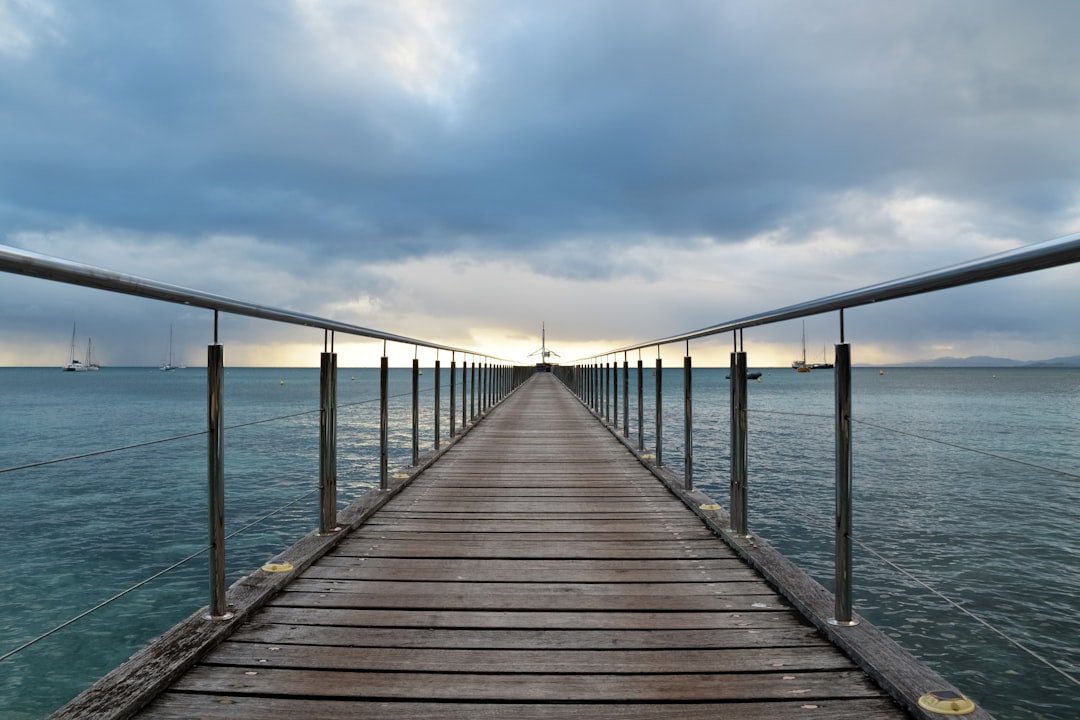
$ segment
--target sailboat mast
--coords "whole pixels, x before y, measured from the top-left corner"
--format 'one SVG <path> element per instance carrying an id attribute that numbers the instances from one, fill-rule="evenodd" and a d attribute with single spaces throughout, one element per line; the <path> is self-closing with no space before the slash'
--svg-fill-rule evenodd
<path id="1" fill-rule="evenodd" d="M 806 358 L 805 335 L 805 321 L 803 321 L 802 326 L 802 357 L 803 365 L 807 364 L 806 363 Z"/>

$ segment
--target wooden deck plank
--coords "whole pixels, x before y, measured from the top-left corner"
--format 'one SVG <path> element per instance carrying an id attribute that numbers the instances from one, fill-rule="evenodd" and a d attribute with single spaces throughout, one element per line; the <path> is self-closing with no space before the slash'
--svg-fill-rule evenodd
<path id="1" fill-rule="evenodd" d="M 265 697 L 288 696 L 373 699 L 511 702 L 648 702 L 786 700 L 797 698 L 805 700 L 880 697 L 882 693 L 862 672 L 804 672 L 656 674 L 545 674 L 491 673 L 353 672 L 334 670 L 293 670 L 264 665 L 255 670 L 243 667 L 199 665 L 173 686 L 176 691 L 212 693 L 246 693 Z"/>
<path id="2" fill-rule="evenodd" d="M 704 630 L 700 628 L 687 629 L 605 630 L 578 629 L 528 630 L 461 628 L 343 626 L 339 625 L 292 625 L 278 615 L 278 622 L 250 622 L 231 637 L 233 641 L 272 645 L 313 643 L 320 646 L 470 649 L 516 649 L 525 647 L 535 650 L 665 650 L 669 651 L 748 648 L 831 647 L 813 628 L 807 626 L 771 623 L 771 627 L 745 627 Z"/>
<path id="3" fill-rule="evenodd" d="M 625 630 L 629 631 L 687 629 L 704 633 L 716 629 L 798 627 L 802 625 L 797 616 L 787 611 L 759 611 L 751 612 L 721 611 L 708 612 L 692 611 L 671 612 L 639 611 L 491 611 L 469 610 L 320 608 L 283 605 L 272 605 L 259 612 L 253 620 L 260 622 L 273 622 L 294 625 L 317 625 L 359 627 L 394 627 L 504 629 L 541 631 L 546 630 Z"/>
<path id="4" fill-rule="evenodd" d="M 141 714 L 140 718 L 208 717 L 235 720 L 338 717 L 547 718 L 793 718 L 899 718 L 907 715 L 751 570 L 549 376 L 538 376 L 480 423 L 358 529 L 295 579 Z"/>
<path id="5" fill-rule="evenodd" d="M 191 720 L 195 718 L 211 718 L 215 720 L 341 720 L 345 718 L 362 718 L 368 720 L 470 720 L 505 718 L 520 720 L 653 720 L 663 717 L 676 717 L 680 720 L 866 720 L 870 718 L 895 717 L 896 709 L 890 700 L 882 698 L 808 701 L 802 698 L 783 702 L 697 703 L 678 704 L 673 712 L 671 704 L 651 703 L 580 704 L 567 702 L 540 704 L 505 703 L 489 704 L 454 702 L 439 702 L 294 699 L 233 694 L 209 695 L 193 695 L 185 693 L 166 693 L 155 703 L 152 717 L 156 720 Z"/>
<path id="6" fill-rule="evenodd" d="M 838 670 L 851 670 L 850 662 L 826 646 L 784 648 L 760 647 L 749 653 L 744 649 L 610 650 L 567 650 L 553 652 L 548 649 L 469 649 L 324 646 L 226 642 L 204 659 L 203 665 L 231 665 L 258 669 L 264 665 L 286 669 L 347 670 L 359 672 L 407 672 L 460 673 L 466 670 L 470 674 L 669 674 L 779 672 Z"/>

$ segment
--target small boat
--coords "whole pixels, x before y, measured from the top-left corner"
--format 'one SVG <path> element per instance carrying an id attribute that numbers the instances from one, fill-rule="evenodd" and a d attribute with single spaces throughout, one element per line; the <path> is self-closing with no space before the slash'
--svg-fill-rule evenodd
<path id="1" fill-rule="evenodd" d="M 800 373 L 806 373 L 810 372 L 811 368 L 807 363 L 806 359 L 805 336 L 805 320 L 802 327 L 802 359 L 793 361 L 791 367 Z"/>
<path id="2" fill-rule="evenodd" d="M 821 369 L 834 369 L 834 364 L 827 362 L 826 348 L 823 344 L 823 363 L 814 363 L 810 365 L 810 368 L 814 370 Z"/>
<path id="3" fill-rule="evenodd" d="M 756 371 L 751 371 L 746 374 L 747 379 L 755 380 L 762 378 L 762 372 Z M 725 378 L 730 380 L 730 375 L 726 375 Z"/>
<path id="4" fill-rule="evenodd" d="M 93 360 L 92 351 L 92 340 L 88 338 L 88 343 L 85 366 L 83 367 L 88 371 L 96 371 L 100 370 L 100 366 Z"/>
<path id="5" fill-rule="evenodd" d="M 174 364 L 173 353 L 173 330 L 170 324 L 170 331 L 169 354 L 168 361 L 162 364 L 159 369 L 162 371 L 172 371 L 178 369 L 178 366 Z"/>
<path id="6" fill-rule="evenodd" d="M 68 364 L 61 369 L 66 372 L 82 372 L 87 370 L 87 367 L 82 364 L 79 360 L 75 358 L 76 326 L 73 322 L 73 327 L 71 343 L 70 359 Z"/>

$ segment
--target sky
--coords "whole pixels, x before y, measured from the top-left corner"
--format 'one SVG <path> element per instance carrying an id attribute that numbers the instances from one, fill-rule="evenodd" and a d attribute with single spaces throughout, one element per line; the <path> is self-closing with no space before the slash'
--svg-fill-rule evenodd
<path id="1" fill-rule="evenodd" d="M 1080 4 L 1071 0 L 879 0 L 549 0 L 229 0 L 0 0 L 0 244 L 220 295 L 522 361 L 539 346 L 544 323 L 548 346 L 565 361 L 1080 232 Z M 1032 360 L 1080 354 L 1080 267 L 1076 266 L 847 311 L 844 325 L 855 363 L 882 364 L 948 356 L 990 355 Z M 0 365 L 62 366 L 69 359 L 72 327 L 103 365 L 155 365 L 165 360 L 172 326 L 179 361 L 200 366 L 213 336 L 212 313 L 0 273 Z M 227 365 L 317 366 L 323 332 L 225 315 L 219 328 Z M 785 366 L 801 354 L 801 323 L 747 329 L 743 341 L 751 366 Z M 839 339 L 839 319 L 832 314 L 806 319 L 807 352 L 813 362 Z M 334 340 L 341 366 L 371 366 L 384 347 L 340 336 Z M 690 344 L 696 366 L 727 365 L 731 334 Z M 391 345 L 391 364 L 434 361 L 435 352 Z M 679 364 L 685 345 L 660 351 Z"/>

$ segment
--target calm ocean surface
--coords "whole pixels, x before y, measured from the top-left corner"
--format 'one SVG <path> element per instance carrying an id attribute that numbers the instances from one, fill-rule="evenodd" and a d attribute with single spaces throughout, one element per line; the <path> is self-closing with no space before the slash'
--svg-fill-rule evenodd
<path id="1" fill-rule="evenodd" d="M 1080 663 L 1080 369 L 857 369 L 853 372 L 855 432 L 855 608 L 1000 718 L 1075 719 L 1080 687 Z M 0 580 L 0 656 L 205 548 L 206 540 L 206 371 L 106 368 L 96 373 L 64 373 L 56 369 L 0 369 L 0 469 L 35 466 L 0 472 L 0 540 L 7 569 Z M 227 533 L 239 532 L 227 542 L 230 585 L 318 525 L 318 369 L 228 369 L 225 378 Z M 833 464 L 833 372 L 774 369 L 750 385 L 749 525 L 831 589 L 832 583 Z M 207 601 L 207 559 L 204 553 L 0 663 L 0 719 L 41 719 Z M 372 369 L 343 369 L 338 380 L 339 500 L 343 506 L 377 484 L 378 372 Z M 729 421 L 727 369 L 694 370 L 694 472 L 696 485 L 727 506 Z M 391 370 L 391 468 L 406 465 L 411 457 L 409 370 Z M 664 370 L 664 463 L 682 471 L 682 369 Z M 432 448 L 433 369 L 422 376 L 422 444 Z M 645 369 L 645 448 L 654 447 L 652 371 Z M 444 367 L 441 431 L 449 429 L 449 377 Z M 636 434 L 636 390 L 631 403 L 631 434 Z M 982 619 L 984 625 L 953 607 L 942 596 Z M 37 463 L 99 452 L 63 462 Z"/>

